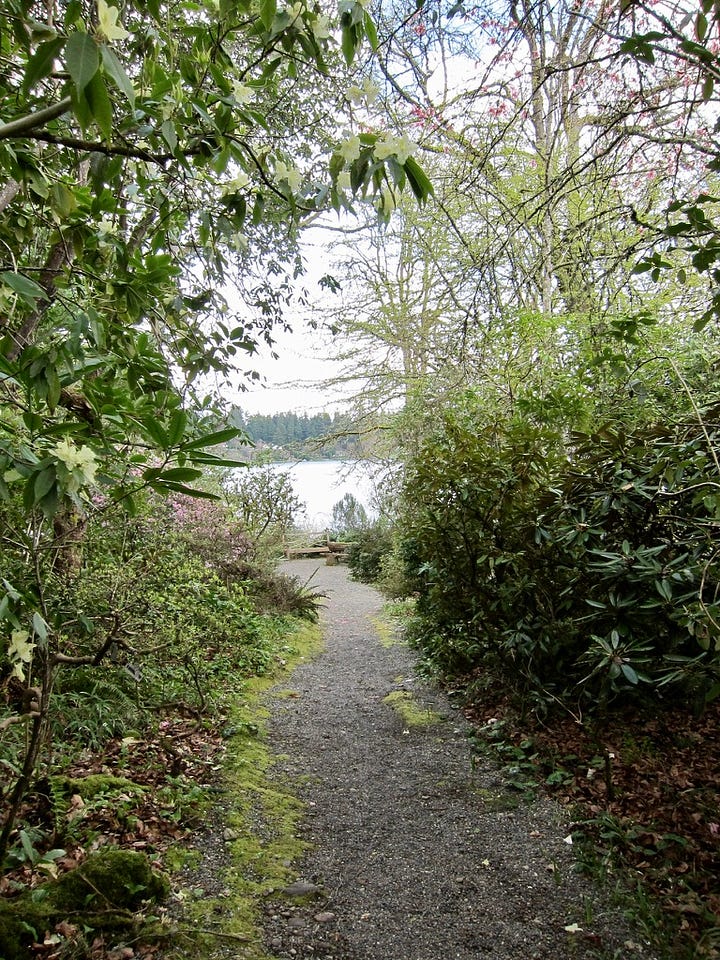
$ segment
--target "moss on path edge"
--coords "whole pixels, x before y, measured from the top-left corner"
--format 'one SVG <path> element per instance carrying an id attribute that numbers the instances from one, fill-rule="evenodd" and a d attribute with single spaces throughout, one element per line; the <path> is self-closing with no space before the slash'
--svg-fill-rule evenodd
<path id="1" fill-rule="evenodd" d="M 268 773 L 280 757 L 274 756 L 266 739 L 269 693 L 300 663 L 318 654 L 322 648 L 322 627 L 304 622 L 288 639 L 290 648 L 280 669 L 272 675 L 251 680 L 238 693 L 229 710 L 227 728 L 230 733 L 223 762 L 221 802 L 209 816 L 210 823 L 201 865 L 190 871 L 176 895 L 180 904 L 171 945 L 165 955 L 168 960 L 219 960 L 224 957 L 242 957 L 251 960 L 271 960 L 265 949 L 258 921 L 263 898 L 287 885 L 294 878 L 291 865 L 303 855 L 307 845 L 297 837 L 297 826 L 305 807 L 293 792 L 293 784 L 272 779 Z"/>

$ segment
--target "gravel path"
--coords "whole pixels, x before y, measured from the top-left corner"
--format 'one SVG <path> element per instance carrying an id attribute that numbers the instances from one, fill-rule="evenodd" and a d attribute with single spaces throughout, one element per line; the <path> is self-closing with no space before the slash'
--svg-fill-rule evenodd
<path id="1" fill-rule="evenodd" d="M 268 735 L 273 752 L 288 757 L 277 764 L 276 775 L 294 784 L 309 808 L 301 830 L 313 847 L 299 868 L 297 882 L 265 906 L 265 935 L 268 952 L 279 960 L 313 956 L 336 960 L 517 960 L 655 957 L 628 929 L 618 908 L 611 906 L 573 870 L 573 852 L 560 808 L 548 800 L 520 804 L 492 764 L 471 764 L 464 720 L 441 693 L 414 677 L 414 655 L 403 645 L 382 646 L 373 625 L 383 602 L 372 588 L 348 580 L 346 568 L 319 566 L 316 560 L 284 563 L 283 570 L 305 580 L 316 570 L 312 584 L 330 595 L 323 616 L 327 647 L 320 657 L 299 667 L 270 698 L 272 717 Z M 411 692 L 420 706 L 437 712 L 442 719 L 427 726 L 408 725 L 385 699 L 393 691 Z"/>

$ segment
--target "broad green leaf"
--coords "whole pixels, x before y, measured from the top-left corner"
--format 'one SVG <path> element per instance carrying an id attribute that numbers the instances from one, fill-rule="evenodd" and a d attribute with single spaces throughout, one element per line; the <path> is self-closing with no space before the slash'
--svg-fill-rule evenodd
<path id="1" fill-rule="evenodd" d="M 174 446 L 179 443 L 183 436 L 187 427 L 188 419 L 187 414 L 182 410 L 177 410 L 172 415 L 169 426 L 168 433 L 168 438 L 170 446 Z"/>
<path id="2" fill-rule="evenodd" d="M 104 72 L 110 77 L 121 92 L 124 93 L 131 107 L 135 107 L 135 92 L 132 83 L 119 60 L 113 50 L 105 44 L 100 47 Z"/>
<path id="3" fill-rule="evenodd" d="M 28 430 L 32 433 L 36 433 L 42 430 L 44 421 L 41 416 L 30 411 L 23 412 L 23 421 Z"/>
<path id="4" fill-rule="evenodd" d="M 260 10 L 260 18 L 262 23 L 266 30 L 270 30 L 277 10 L 277 0 L 263 0 Z"/>
<path id="5" fill-rule="evenodd" d="M 221 499 L 218 495 L 212 494 L 206 491 L 188 487 L 181 483 L 173 481 L 166 481 L 160 479 L 150 482 L 150 486 L 158 492 L 166 492 L 170 490 L 182 493 L 192 497 L 217 501 Z"/>
<path id="6" fill-rule="evenodd" d="M 92 37 L 85 32 L 77 31 L 70 35 L 67 41 L 65 51 L 65 60 L 67 69 L 78 93 L 82 93 L 98 71 L 100 63 L 98 45 Z"/>
<path id="7" fill-rule="evenodd" d="M 341 47 L 347 65 L 350 66 L 354 58 L 357 46 L 356 31 L 354 25 L 350 24 L 343 26 L 342 31 Z"/>
<path id="8" fill-rule="evenodd" d="M 40 44 L 28 62 L 23 81 L 23 91 L 27 94 L 41 80 L 50 75 L 53 69 L 55 61 L 60 55 L 65 42 L 62 37 L 56 36 L 55 38 Z"/>
<path id="9" fill-rule="evenodd" d="M 639 678 L 638 674 L 635 669 L 626 663 L 622 663 L 620 668 L 622 673 L 629 682 L 634 685 L 638 685 Z"/>
<path id="10" fill-rule="evenodd" d="M 112 137 L 113 121 L 112 104 L 109 97 L 105 83 L 99 71 L 87 85 L 84 93 L 92 117 L 106 141 L 110 141 Z"/>
<path id="11" fill-rule="evenodd" d="M 249 465 L 247 461 L 243 461 L 210 454 L 193 454 L 190 458 L 190 462 L 209 466 L 247 468 Z"/>
<path id="12" fill-rule="evenodd" d="M 35 502 L 38 503 L 52 488 L 56 482 L 56 473 L 54 465 L 50 465 L 36 474 L 34 482 L 34 494 Z"/>
<path id="13" fill-rule="evenodd" d="M 242 435 L 243 431 L 237 428 L 227 428 L 193 440 L 182 445 L 181 450 L 186 451 L 193 450 L 216 445 L 223 443 Z"/>
<path id="14" fill-rule="evenodd" d="M 64 183 L 57 183 L 52 186 L 50 194 L 51 205 L 58 215 L 63 219 L 67 219 L 77 208 L 77 200 L 75 195 Z"/>
<path id="15" fill-rule="evenodd" d="M 422 202 L 426 201 L 429 196 L 433 195 L 433 187 L 431 182 L 417 162 L 412 157 L 408 158 L 403 167 L 412 190 L 415 196 Z"/>
<path id="16" fill-rule="evenodd" d="M 195 480 L 202 476 L 202 471 L 188 467 L 178 467 L 164 470 L 158 475 L 157 479 L 164 482 L 173 481 L 178 481 L 183 482 Z"/>
<path id="17" fill-rule="evenodd" d="M 46 400 L 50 409 L 54 410 L 57 405 L 60 398 L 61 390 L 61 385 L 57 369 L 52 365 L 47 365 L 44 372 L 47 388 Z"/>
<path id="18" fill-rule="evenodd" d="M 0 273 L 0 280 L 12 290 L 31 307 L 34 307 L 38 300 L 49 300 L 48 295 L 39 284 L 20 273 L 13 273 L 8 269 L 4 273 Z"/>
<path id="19" fill-rule="evenodd" d="M 364 15 L 363 22 L 366 36 L 373 51 L 377 51 L 378 47 L 378 38 L 376 28 L 373 20 L 369 13 L 366 11 Z"/>
<path id="20" fill-rule="evenodd" d="M 48 626 L 46 622 L 39 612 L 33 612 L 32 623 L 34 632 L 42 641 L 46 641 L 48 637 Z"/>
<path id="21" fill-rule="evenodd" d="M 168 434 L 163 427 L 158 421 L 149 418 L 143 421 L 142 426 L 154 442 L 162 449 L 167 449 L 170 445 Z"/>
<path id="22" fill-rule="evenodd" d="M 162 123 L 160 130 L 164 139 L 173 153 L 176 151 L 178 143 L 177 135 L 174 122 L 169 118 Z"/>

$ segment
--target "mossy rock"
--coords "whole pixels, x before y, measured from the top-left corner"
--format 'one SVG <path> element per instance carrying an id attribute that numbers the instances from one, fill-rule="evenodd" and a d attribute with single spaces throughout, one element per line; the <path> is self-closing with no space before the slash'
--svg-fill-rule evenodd
<path id="1" fill-rule="evenodd" d="M 0 956 L 5 960 L 27 960 L 29 945 L 41 939 L 47 925 L 47 919 L 41 908 L 31 902 L 28 896 L 12 900 L 0 899 Z"/>
<path id="2" fill-rule="evenodd" d="M 82 910 L 91 904 L 91 908 L 113 908 L 119 910 L 134 910 L 145 900 L 159 902 L 165 899 L 169 892 L 169 884 L 166 878 L 153 872 L 146 856 L 139 852 L 122 850 L 114 847 L 101 850 L 91 856 L 78 868 L 64 875 L 49 886 L 47 901 L 53 911 Z"/>
<path id="3" fill-rule="evenodd" d="M 107 848 L 92 855 L 78 868 L 36 889 L 12 900 L 0 900 L 0 957 L 4 960 L 26 960 L 29 946 L 60 921 L 72 914 L 73 922 L 82 921 L 83 925 L 95 929 L 114 929 L 136 924 L 132 914 L 143 901 L 161 902 L 169 895 L 169 882 L 165 877 L 154 873 L 146 856 L 141 852 Z"/>
<path id="4" fill-rule="evenodd" d="M 106 774 L 92 774 L 82 778 L 56 777 L 51 778 L 54 792 L 69 796 L 77 793 L 85 800 L 92 800 L 99 795 L 119 793 L 138 794 L 146 792 L 147 788 L 129 779 Z"/>

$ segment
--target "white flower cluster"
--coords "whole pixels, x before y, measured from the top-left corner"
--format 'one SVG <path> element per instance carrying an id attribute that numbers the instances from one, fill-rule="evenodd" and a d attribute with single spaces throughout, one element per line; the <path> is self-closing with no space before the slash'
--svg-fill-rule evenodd
<path id="1" fill-rule="evenodd" d="M 75 493 L 83 486 L 90 485 L 95 482 L 95 476 L 98 466 L 96 456 L 90 447 L 85 445 L 78 447 L 69 440 L 65 439 L 56 444 L 50 451 L 65 468 L 69 475 L 65 485 L 68 492 Z"/>

